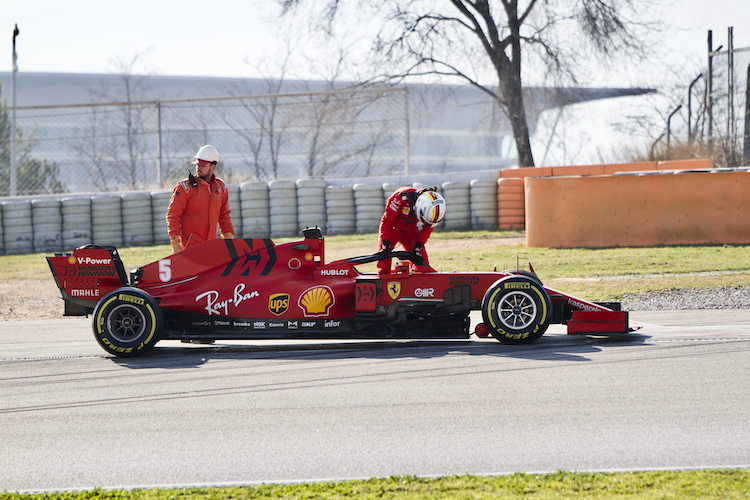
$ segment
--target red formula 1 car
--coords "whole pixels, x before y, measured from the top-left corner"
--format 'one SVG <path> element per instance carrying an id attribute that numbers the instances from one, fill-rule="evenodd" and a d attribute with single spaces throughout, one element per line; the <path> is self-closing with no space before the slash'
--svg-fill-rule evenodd
<path id="1" fill-rule="evenodd" d="M 479 337 L 490 334 L 505 344 L 530 344 L 542 336 L 550 324 L 567 324 L 568 334 L 623 334 L 629 331 L 627 312 L 620 311 L 617 303 L 591 303 L 545 287 L 533 273 L 521 271 L 475 273 L 439 272 L 424 264 L 419 255 L 398 250 L 324 263 L 324 238 L 318 228 L 305 229 L 304 240 L 276 245 L 269 239 L 212 240 L 138 268 L 127 275 L 116 249 L 109 247 L 83 246 L 70 253 L 46 258 L 65 302 L 65 315 L 93 315 L 93 331 L 98 342 L 107 352 L 119 356 L 136 356 L 145 353 L 160 339 L 205 342 L 220 340 L 283 338 L 316 339 L 349 338 L 468 338 L 471 334 L 469 316 L 471 310 L 481 310 L 483 321 L 474 331 Z M 390 275 L 360 273 L 356 266 L 385 258 L 401 259 Z"/>

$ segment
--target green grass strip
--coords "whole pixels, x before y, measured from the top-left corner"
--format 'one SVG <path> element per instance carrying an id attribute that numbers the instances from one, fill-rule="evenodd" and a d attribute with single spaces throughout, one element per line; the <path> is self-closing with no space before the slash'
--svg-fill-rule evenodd
<path id="1" fill-rule="evenodd" d="M 96 489 L 88 491 L 30 494 L 0 493 L 0 500 L 40 500 L 44 499 L 81 500 L 97 499 L 106 500 L 160 500 L 277 499 L 402 499 L 406 500 L 441 499 L 624 499 L 741 499 L 750 496 L 750 469 L 710 469 L 704 470 L 661 471 L 616 473 L 575 473 L 562 471 L 548 474 L 527 474 L 521 473 L 503 476 L 452 476 L 427 479 L 410 476 L 397 476 L 378 479 L 312 483 L 270 484 L 215 488 L 111 490 Z"/>

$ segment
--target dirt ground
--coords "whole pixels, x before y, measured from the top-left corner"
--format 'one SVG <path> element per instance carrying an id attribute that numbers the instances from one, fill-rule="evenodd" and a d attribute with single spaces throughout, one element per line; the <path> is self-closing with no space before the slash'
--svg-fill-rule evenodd
<path id="1" fill-rule="evenodd" d="M 42 319 L 58 319 L 63 317 L 63 302 L 51 274 L 49 280 L 16 280 L 0 282 L 0 321 Z"/>
<path id="2" fill-rule="evenodd" d="M 0 321 L 9 321 L 39 319 L 63 319 L 63 302 L 51 274 L 49 280 L 16 280 L 0 281 Z M 524 244 L 526 239 L 522 236 L 501 238 L 440 240 L 428 244 L 428 248 L 432 247 L 447 252 L 465 249 L 479 250 L 483 248 L 494 248 L 502 246 L 514 246 Z M 325 257 L 327 262 L 358 255 L 368 255 L 376 250 L 374 244 L 354 248 L 350 246 L 339 249 L 327 247 Z M 127 270 L 146 263 L 133 263 L 125 262 Z"/>

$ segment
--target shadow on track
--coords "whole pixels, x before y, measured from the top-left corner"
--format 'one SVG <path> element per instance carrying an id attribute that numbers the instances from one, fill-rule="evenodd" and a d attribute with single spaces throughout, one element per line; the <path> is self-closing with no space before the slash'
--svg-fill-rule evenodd
<path id="1" fill-rule="evenodd" d="M 488 356 L 527 360 L 541 360 L 559 362 L 590 362 L 589 355 L 600 351 L 607 346 L 644 344 L 649 336 L 630 334 L 613 337 L 572 337 L 565 335 L 550 335 L 528 345 L 507 345 L 491 340 L 426 340 L 416 339 L 406 340 L 315 342 L 256 344 L 226 344 L 218 342 L 211 345 L 168 345 L 166 340 L 156 346 L 143 356 L 135 358 L 109 358 L 114 364 L 132 369 L 155 368 L 192 368 L 204 364 L 210 360 L 309 360 L 313 359 L 324 360 L 359 358 L 379 359 L 400 358 L 428 359 L 453 355 Z"/>

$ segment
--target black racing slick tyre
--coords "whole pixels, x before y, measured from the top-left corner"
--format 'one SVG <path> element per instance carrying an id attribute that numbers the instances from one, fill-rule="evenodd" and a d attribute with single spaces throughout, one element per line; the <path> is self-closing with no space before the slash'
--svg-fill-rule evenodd
<path id="1" fill-rule="evenodd" d="M 552 311 L 551 301 L 548 295 L 537 279 L 521 275 L 512 275 L 500 279 L 489 288 L 484 295 L 481 308 L 484 324 L 492 335 L 503 344 L 527 344 L 535 341 L 543 335 L 548 327 Z"/>
<path id="2" fill-rule="evenodd" d="M 141 355 L 148 351 L 159 339 L 163 318 L 161 310 L 152 297 L 144 291 L 134 288 L 127 287 L 115 290 L 104 297 L 98 302 L 93 312 L 93 329 L 96 340 L 104 350 L 118 357 L 133 357 Z"/>

